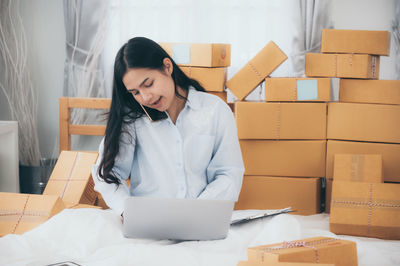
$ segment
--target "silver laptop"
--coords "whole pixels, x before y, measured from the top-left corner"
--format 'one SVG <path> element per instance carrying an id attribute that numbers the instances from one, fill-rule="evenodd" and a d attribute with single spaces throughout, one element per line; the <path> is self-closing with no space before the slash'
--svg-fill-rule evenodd
<path id="1" fill-rule="evenodd" d="M 185 240 L 209 240 L 222 239 L 226 237 L 230 226 L 234 203 L 234 201 L 218 200 L 188 199 L 167 199 L 143 197 L 130 197 L 125 200 L 123 230 L 124 236 L 128 238 L 141 238 L 162 239 Z"/>

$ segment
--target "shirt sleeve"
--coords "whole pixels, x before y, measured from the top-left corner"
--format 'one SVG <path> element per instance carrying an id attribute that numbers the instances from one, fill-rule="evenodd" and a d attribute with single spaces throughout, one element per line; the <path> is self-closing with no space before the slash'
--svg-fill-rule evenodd
<path id="1" fill-rule="evenodd" d="M 241 151 L 237 135 L 237 130 L 235 120 L 232 111 L 225 103 L 219 102 L 216 112 L 216 135 L 213 156 L 207 168 L 207 178 L 208 184 L 203 192 L 199 196 L 200 199 L 210 199 L 233 200 L 237 201 L 241 189 L 243 177 L 244 168 Z"/>
<path id="2" fill-rule="evenodd" d="M 119 152 L 115 159 L 113 171 L 117 178 L 121 179 L 121 185 L 117 186 L 116 184 L 109 184 L 102 180 L 98 175 L 98 168 L 104 153 L 104 137 L 101 142 L 99 148 L 99 155 L 96 164 L 92 168 L 92 175 L 95 185 L 94 189 L 101 194 L 104 200 L 109 207 L 115 212 L 119 215 L 123 213 L 124 207 L 124 202 L 126 198 L 130 196 L 129 189 L 126 182 L 130 175 L 134 155 L 135 145 L 134 138 L 129 136 L 125 133 L 121 133 L 121 138 Z"/>

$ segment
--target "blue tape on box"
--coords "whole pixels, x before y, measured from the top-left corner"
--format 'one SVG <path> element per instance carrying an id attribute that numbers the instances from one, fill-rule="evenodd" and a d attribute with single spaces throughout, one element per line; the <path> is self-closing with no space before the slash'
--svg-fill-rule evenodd
<path id="1" fill-rule="evenodd" d="M 301 101 L 310 100 L 317 100 L 318 98 L 318 89 L 317 80 L 297 80 L 297 100 Z"/>
<path id="2" fill-rule="evenodd" d="M 173 55 L 172 57 L 176 64 L 190 64 L 190 44 L 175 44 L 173 47 Z"/>

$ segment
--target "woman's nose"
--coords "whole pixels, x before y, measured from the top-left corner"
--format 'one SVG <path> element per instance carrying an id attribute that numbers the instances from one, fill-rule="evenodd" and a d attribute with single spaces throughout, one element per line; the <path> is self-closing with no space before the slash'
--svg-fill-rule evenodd
<path id="1" fill-rule="evenodd" d="M 146 92 L 142 92 L 141 94 L 142 98 L 144 104 L 148 104 L 151 102 L 149 102 L 151 99 L 152 98 L 150 93 Z"/>

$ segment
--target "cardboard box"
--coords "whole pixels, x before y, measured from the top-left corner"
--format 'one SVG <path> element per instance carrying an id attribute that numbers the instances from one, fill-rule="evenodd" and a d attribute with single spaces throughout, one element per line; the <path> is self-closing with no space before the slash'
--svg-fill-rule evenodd
<path id="1" fill-rule="evenodd" d="M 322 263 L 324 264 L 318 263 L 311 263 L 291 262 L 268 262 L 250 261 L 238 261 L 240 262 L 236 265 L 239 266 L 263 266 L 261 265 L 267 266 L 265 265 L 272 266 L 335 266 L 335 264 L 328 264 Z"/>
<path id="2" fill-rule="evenodd" d="M 94 190 L 94 182 L 91 176 L 92 165 L 96 162 L 98 156 L 97 152 L 62 151 L 52 173 L 43 193 L 45 195 L 59 195 L 67 207 L 69 207 L 79 203 L 93 205 L 96 199 L 96 194 Z"/>
<path id="3" fill-rule="evenodd" d="M 355 103 L 342 103 L 332 102 L 328 104 L 328 115 L 327 138 L 330 139 L 346 140 L 365 141 L 377 142 L 396 143 L 400 143 L 400 105 L 359 104 Z"/>
<path id="4" fill-rule="evenodd" d="M 239 139 L 315 139 L 326 139 L 326 123 L 327 103 L 281 103 L 249 102 L 235 102 L 235 115 Z"/>
<path id="5" fill-rule="evenodd" d="M 325 198 L 325 213 L 330 213 L 331 199 L 332 192 L 332 188 L 333 180 L 331 179 L 326 179 L 326 183 Z"/>
<path id="6" fill-rule="evenodd" d="M 240 140 L 240 144 L 245 167 L 245 175 L 260 175 L 273 176 L 296 177 L 323 177 L 325 174 L 325 164 L 326 142 L 325 140 L 315 140 L 295 141 L 287 140 L 283 141 L 267 140 Z"/>
<path id="7" fill-rule="evenodd" d="M 379 154 L 334 154 L 334 180 L 341 181 L 371 182 L 378 183 L 383 183 L 382 164 L 382 156 Z"/>
<path id="8" fill-rule="evenodd" d="M 15 193 L 0 192 L 0 237 L 9 234 L 21 234 L 30 230 L 43 223 L 56 214 L 63 210 L 65 207 L 62 201 L 58 196 L 52 195 L 21 194 Z"/>
<path id="9" fill-rule="evenodd" d="M 100 194 L 96 192 L 97 197 L 96 198 L 94 205 L 99 207 L 103 209 L 109 209 L 109 208 L 101 194 Z"/>
<path id="10" fill-rule="evenodd" d="M 227 103 L 227 92 L 209 92 L 207 93 L 212 94 L 219 97 L 220 98 L 225 102 Z"/>
<path id="11" fill-rule="evenodd" d="M 330 78 L 265 78 L 265 101 L 318 101 L 322 102 L 326 101 L 330 101 L 331 97 L 331 85 Z"/>
<path id="12" fill-rule="evenodd" d="M 389 104 L 400 104 L 400 80 L 371 80 L 349 79 L 340 79 L 339 101 L 342 102 L 366 103 Z"/>
<path id="13" fill-rule="evenodd" d="M 400 206 L 399 202 L 400 188 L 400 184 L 378 183 L 352 182 L 337 181 L 333 180 L 333 185 L 331 206 L 330 219 L 330 231 L 337 234 L 342 234 L 358 236 L 374 237 L 386 239 L 400 239 Z"/>
<path id="14" fill-rule="evenodd" d="M 334 154 L 381 154 L 382 158 L 383 173 L 384 181 L 387 182 L 400 182 L 400 166 L 399 162 L 400 154 L 400 144 L 375 143 L 361 142 L 328 140 L 327 145 L 326 168 L 326 179 L 333 179 L 333 172 Z"/>
<path id="15" fill-rule="evenodd" d="M 269 75 L 282 63 L 287 59 L 286 55 L 274 42 L 270 41 L 266 46 L 241 69 L 229 80 L 227 81 L 226 85 L 231 91 L 239 100 L 243 100 L 247 96 Z"/>
<path id="16" fill-rule="evenodd" d="M 242 187 L 237 203 L 235 205 L 235 210 L 254 209 L 281 209 L 289 206 L 296 211 L 294 214 L 299 215 L 307 215 L 319 213 L 321 205 L 320 197 L 321 193 L 321 185 L 320 178 L 299 178 L 276 177 L 260 176 L 244 176 Z"/>
<path id="17" fill-rule="evenodd" d="M 102 207 L 98 206 L 91 205 L 87 204 L 78 204 L 74 205 L 68 208 L 71 209 L 78 209 L 87 208 L 98 209 L 102 209 Z"/>
<path id="18" fill-rule="evenodd" d="M 197 80 L 207 91 L 220 92 L 225 92 L 225 84 L 227 77 L 227 67 L 218 67 L 213 68 L 203 67 L 188 67 L 180 66 L 181 70 L 190 78 Z"/>
<path id="19" fill-rule="evenodd" d="M 314 237 L 316 238 L 311 238 L 292 241 L 256 247 L 248 248 L 247 252 L 249 261 L 280 262 L 300 262 L 323 263 L 331 263 L 337 266 L 357 266 L 358 264 L 356 243 L 352 241 L 323 237 Z"/>
<path id="20" fill-rule="evenodd" d="M 171 57 L 177 65 L 184 66 L 211 67 L 226 67 L 230 66 L 231 62 L 231 44 L 204 43 L 158 43 Z"/>
<path id="21" fill-rule="evenodd" d="M 386 31 L 355 30 L 326 29 L 322 29 L 321 48 L 321 53 L 331 53 L 364 54 L 381 55 L 388 56 L 390 53 L 390 32 Z"/>
<path id="22" fill-rule="evenodd" d="M 379 65 L 380 60 L 379 56 L 352 54 L 330 54 L 308 53 L 306 55 L 306 61 L 305 72 L 307 77 L 331 77 L 352 78 L 375 79 L 379 79 Z"/>

